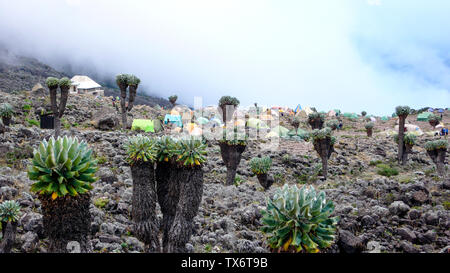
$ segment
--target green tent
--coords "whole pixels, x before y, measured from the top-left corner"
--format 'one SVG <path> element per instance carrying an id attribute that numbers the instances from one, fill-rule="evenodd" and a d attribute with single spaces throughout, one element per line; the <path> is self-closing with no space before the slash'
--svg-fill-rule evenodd
<path id="1" fill-rule="evenodd" d="M 272 131 L 273 132 L 277 133 L 280 137 L 284 137 L 288 136 L 289 131 L 290 130 L 282 126 L 277 126 L 273 128 Z"/>
<path id="2" fill-rule="evenodd" d="M 154 125 L 154 121 L 152 120 L 138 119 L 134 119 L 132 125 L 132 130 L 142 130 L 146 132 L 155 132 Z"/>
<path id="3" fill-rule="evenodd" d="M 197 122 L 199 125 L 203 125 L 208 123 L 209 121 L 208 119 L 203 117 L 199 117 L 197 120 Z"/>
<path id="4" fill-rule="evenodd" d="M 247 122 L 247 126 L 251 128 L 257 128 L 259 127 L 261 129 L 268 129 L 269 127 L 262 121 L 258 119 L 254 118 L 250 118 Z"/>
<path id="5" fill-rule="evenodd" d="M 355 113 L 349 113 L 347 112 L 343 114 L 343 116 L 349 118 L 353 119 L 357 119 L 358 117 L 359 116 Z"/>
<path id="6" fill-rule="evenodd" d="M 385 116 L 381 117 L 381 120 L 384 121 L 388 121 L 389 119 L 389 117 L 388 116 Z"/>
<path id="7" fill-rule="evenodd" d="M 417 117 L 417 121 L 428 121 L 429 117 L 433 114 L 429 112 L 424 112 L 420 113 Z"/>

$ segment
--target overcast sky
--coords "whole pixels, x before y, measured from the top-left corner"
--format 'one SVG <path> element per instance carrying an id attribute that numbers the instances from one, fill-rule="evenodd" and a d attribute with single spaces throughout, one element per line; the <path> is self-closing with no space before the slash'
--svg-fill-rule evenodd
<path id="1" fill-rule="evenodd" d="M 20 53 L 33 56 L 56 67 L 69 63 L 76 69 L 84 66 L 93 67 L 100 74 L 110 78 L 119 73 L 133 73 L 142 79 L 142 85 L 153 94 L 165 97 L 177 93 L 181 102 L 193 104 L 195 95 L 203 97 L 205 105 L 215 104 L 222 95 L 236 96 L 244 107 L 257 101 L 260 105 L 278 105 L 294 107 L 299 103 L 303 106 L 314 106 L 319 110 L 340 109 L 347 112 L 359 112 L 363 110 L 376 115 L 391 114 L 397 105 L 408 105 L 414 108 L 428 106 L 449 107 L 450 97 L 450 1 L 446 0 L 257 0 L 127 0 L 0 0 L 0 41 Z"/>

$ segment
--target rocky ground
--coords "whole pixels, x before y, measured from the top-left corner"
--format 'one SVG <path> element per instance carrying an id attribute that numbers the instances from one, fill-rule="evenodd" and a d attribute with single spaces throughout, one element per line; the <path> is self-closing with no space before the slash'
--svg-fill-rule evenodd
<path id="1" fill-rule="evenodd" d="M 208 149 L 208 160 L 204 167 L 205 177 L 203 198 L 195 223 L 195 230 L 187 249 L 194 252 L 267 252 L 263 234 L 259 231 L 261 216 L 260 211 L 265 208 L 266 200 L 283 184 L 311 185 L 325 191 L 336 207 L 334 214 L 340 216 L 337 241 L 327 252 L 450 252 L 450 180 L 444 180 L 435 175 L 432 162 L 423 148 L 424 142 L 434 137 L 426 135 L 419 137 L 406 166 L 398 166 L 396 159 L 397 148 L 393 140 L 384 133 L 384 129 L 393 127 L 393 121 L 385 124 L 377 123 L 374 137 L 368 139 L 361 130 L 361 121 L 351 121 L 344 119 L 344 130 L 338 133 L 336 149 L 329 162 L 329 178 L 324 182 L 319 175 L 320 161 L 311 144 L 303 142 L 282 140 L 277 150 L 267 150 L 263 142 L 251 142 L 243 155 L 235 185 L 224 186 L 226 169 L 221 158 L 219 148 L 215 143 L 210 143 Z M 94 150 L 101 167 L 96 175 L 101 179 L 93 185 L 91 210 L 92 218 L 92 244 L 95 252 L 143 252 L 143 244 L 133 237 L 130 220 L 132 185 L 130 169 L 124 159 L 123 143 L 132 132 L 106 130 L 100 121 L 107 119 L 114 124 L 118 122 L 118 116 L 108 99 L 81 97 L 70 97 L 63 123 L 63 134 L 76 136 L 87 141 Z M 39 129 L 29 120 L 38 120 L 36 115 L 47 103 L 45 97 L 29 93 L 15 95 L 0 93 L 0 103 L 7 101 L 15 107 L 17 113 L 12 126 L 0 136 L 0 200 L 17 199 L 23 207 L 14 252 L 46 252 L 46 240 L 43 234 L 39 200 L 29 190 L 31 183 L 27 176 L 25 167 L 29 164 L 33 149 L 42 139 L 50 137 L 53 131 Z M 259 154 L 268 155 L 274 160 L 271 172 L 276 182 L 266 193 L 249 170 L 248 161 Z M 129 114 L 136 118 L 154 118 L 164 114 L 162 110 L 145 106 L 138 106 Z M 390 177 L 378 175 L 376 166 L 381 162 L 400 170 L 398 175 Z M 426 124 L 420 127 L 425 131 L 431 130 Z M 445 162 L 448 166 L 448 154 Z"/>

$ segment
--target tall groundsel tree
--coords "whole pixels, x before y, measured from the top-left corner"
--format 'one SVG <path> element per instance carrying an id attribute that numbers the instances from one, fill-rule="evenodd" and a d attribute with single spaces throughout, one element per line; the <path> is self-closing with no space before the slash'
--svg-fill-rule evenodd
<path id="1" fill-rule="evenodd" d="M 79 242 L 81 252 L 90 252 L 89 238 L 91 225 L 91 218 L 89 210 L 90 202 L 90 190 L 94 189 L 91 184 L 96 181 L 97 161 L 93 159 L 92 152 L 85 141 L 80 141 L 76 138 L 66 137 L 50 138 L 49 142 L 43 140 L 34 152 L 34 156 L 28 170 L 28 177 L 35 182 L 31 187 L 31 191 L 36 192 L 41 202 L 43 217 L 44 230 L 49 239 L 48 252 L 67 253 L 67 244 L 72 241 Z"/>
<path id="2" fill-rule="evenodd" d="M 50 77 L 46 79 L 46 84 L 49 89 L 51 105 L 52 110 L 54 117 L 54 126 L 55 130 L 54 135 L 56 137 L 60 136 L 61 130 L 61 119 L 64 113 L 65 109 L 68 99 L 69 94 L 69 90 L 71 86 L 71 80 L 65 77 L 58 80 L 58 78 Z M 57 96 L 58 86 L 61 93 L 59 101 L 59 105 Z"/>
<path id="3" fill-rule="evenodd" d="M 137 238 L 146 244 L 147 252 L 161 252 L 158 236 L 159 226 L 156 214 L 156 206 L 157 198 L 155 176 L 154 166 L 157 156 L 157 150 L 156 141 L 146 136 L 138 135 L 128 139 L 128 141 L 125 145 L 128 163 L 130 164 L 133 182 L 132 209 L 133 230 Z"/>

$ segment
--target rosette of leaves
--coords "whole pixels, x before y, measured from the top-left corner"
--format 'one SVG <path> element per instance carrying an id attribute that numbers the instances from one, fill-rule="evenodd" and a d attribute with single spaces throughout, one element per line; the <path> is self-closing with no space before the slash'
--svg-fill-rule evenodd
<path id="1" fill-rule="evenodd" d="M 237 98 L 229 96 L 223 96 L 219 101 L 219 106 L 221 107 L 227 105 L 232 105 L 236 107 L 240 104 L 240 102 Z"/>
<path id="2" fill-rule="evenodd" d="M 441 140 L 430 141 L 426 143 L 425 142 L 424 148 L 428 151 L 443 149 L 447 149 L 448 145 L 448 141 L 443 139 Z"/>
<path id="3" fill-rule="evenodd" d="M 225 123 L 230 121 L 233 115 L 234 111 L 234 108 L 228 110 L 232 110 L 227 113 L 227 106 L 233 106 L 235 109 L 240 103 L 240 102 L 237 98 L 229 96 L 223 96 L 219 101 L 219 107 L 222 112 L 222 116 L 223 120 L 221 120 Z"/>
<path id="4" fill-rule="evenodd" d="M 171 137 L 169 136 L 164 136 L 160 138 L 159 138 L 156 143 L 157 153 L 157 160 L 160 162 L 169 162 L 175 155 L 177 148 L 178 143 Z"/>
<path id="5" fill-rule="evenodd" d="M 361 114 L 364 118 L 367 114 L 367 112 L 366 111 L 362 111 Z"/>
<path id="6" fill-rule="evenodd" d="M 169 102 L 173 105 L 175 105 L 176 101 L 177 101 L 178 97 L 177 95 L 173 95 L 168 97 Z"/>
<path id="7" fill-rule="evenodd" d="M 191 138 L 189 139 L 185 139 L 179 141 L 175 151 L 177 157 L 177 161 L 181 163 L 183 166 L 188 167 L 201 166 L 206 160 L 207 151 L 206 150 L 206 145 L 200 140 Z"/>
<path id="8" fill-rule="evenodd" d="M 11 119 L 14 113 L 13 108 L 9 103 L 2 103 L 0 106 L 0 116 L 4 125 L 9 126 L 10 124 Z"/>
<path id="9" fill-rule="evenodd" d="M 339 121 L 335 119 L 327 121 L 325 125 L 333 130 L 336 130 L 337 129 L 339 125 Z"/>
<path id="10" fill-rule="evenodd" d="M 262 232 L 266 234 L 269 247 L 274 251 L 283 252 L 302 252 L 314 253 L 331 246 L 335 239 L 336 228 L 339 218 L 330 216 L 334 209 L 334 205 L 332 201 L 326 199 L 325 193 L 322 191 L 317 193 L 312 185 L 309 188 L 305 186 L 299 189 L 296 185 L 290 186 L 286 184 L 275 192 L 273 198 L 268 200 L 266 210 L 262 210 Z"/>
<path id="11" fill-rule="evenodd" d="M 263 174 L 267 174 L 270 169 L 272 165 L 272 160 L 270 157 L 266 156 L 267 157 L 256 157 L 251 159 L 250 162 L 250 167 L 252 171 L 255 175 Z"/>
<path id="12" fill-rule="evenodd" d="M 313 129 L 322 129 L 324 122 L 325 118 L 325 114 L 316 112 L 314 112 L 308 115 L 308 123 L 312 128 Z"/>
<path id="13" fill-rule="evenodd" d="M 0 106 L 0 117 L 4 118 L 2 117 L 10 118 L 12 117 L 14 113 L 13 108 L 9 103 L 2 103 Z"/>
<path id="14" fill-rule="evenodd" d="M 434 114 L 431 114 L 428 118 L 429 124 L 434 127 L 436 127 L 439 123 L 441 119 L 440 117 Z"/>
<path id="15" fill-rule="evenodd" d="M 38 181 L 31 186 L 31 191 L 36 192 L 42 195 L 50 195 L 53 200 L 67 195 L 74 196 L 86 193 L 93 188 L 91 184 L 97 180 L 95 176 L 97 169 L 97 161 L 92 158 L 92 150 L 88 148 L 86 141 L 79 141 L 75 136 L 74 138 L 65 136 L 54 139 L 52 136 L 49 141 L 44 140 L 40 143 L 39 148 L 34 150 L 34 156 L 31 164 L 28 168 L 28 176 L 31 180 Z"/>
<path id="16" fill-rule="evenodd" d="M 411 110 L 409 106 L 397 106 L 395 110 L 396 110 L 395 114 L 400 117 L 401 116 L 406 116 L 410 114 Z"/>
<path id="17" fill-rule="evenodd" d="M 0 222 L 4 223 L 11 222 L 17 222 L 19 218 L 21 206 L 20 205 L 17 201 L 13 200 L 7 200 L 9 201 L 5 201 L 0 204 Z"/>
<path id="18" fill-rule="evenodd" d="M 156 160 L 158 151 L 157 146 L 155 141 L 147 136 L 137 135 L 129 138 L 127 142 L 124 146 L 126 150 L 127 156 L 127 162 L 131 165 L 142 162 L 153 162 Z"/>
<path id="19" fill-rule="evenodd" d="M 20 207 L 19 203 L 13 200 L 4 201 L 4 202 L 0 204 L 0 221 L 2 229 L 2 239 L 0 243 L 0 253 L 10 253 L 12 249 L 15 242 L 16 234 L 18 223 L 18 219 L 20 215 Z"/>
<path id="20" fill-rule="evenodd" d="M 268 173 L 272 165 L 272 159 L 269 157 L 257 157 L 250 160 L 250 167 L 253 173 L 257 176 L 258 180 L 261 185 L 266 191 L 272 185 L 274 181 L 273 177 L 268 175 Z"/>
<path id="21" fill-rule="evenodd" d="M 366 130 L 371 129 L 374 127 L 374 123 L 373 122 L 369 122 L 365 124 L 365 128 Z"/>
<path id="22" fill-rule="evenodd" d="M 229 145 L 237 145 L 246 146 L 247 144 L 248 137 L 246 133 L 244 132 L 239 132 L 237 128 L 232 129 L 232 130 L 225 128 L 223 131 L 222 139 L 219 140 L 219 143 L 223 143 Z"/>

